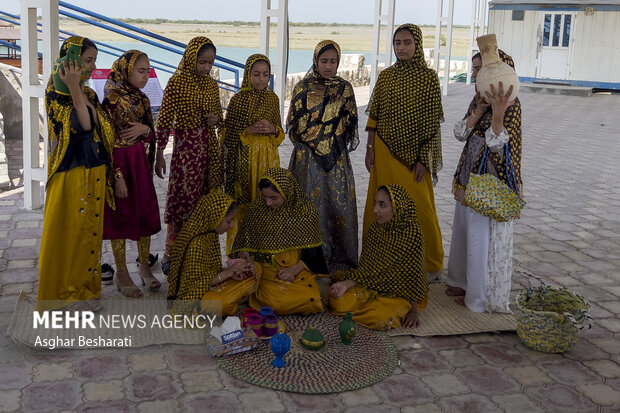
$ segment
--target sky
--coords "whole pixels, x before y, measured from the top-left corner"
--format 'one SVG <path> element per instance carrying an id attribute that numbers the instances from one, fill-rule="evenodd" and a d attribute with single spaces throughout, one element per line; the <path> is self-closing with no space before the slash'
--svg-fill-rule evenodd
<path id="1" fill-rule="evenodd" d="M 137 18 L 159 18 L 192 20 L 229 21 L 233 20 L 248 21 L 260 21 L 261 0 L 94 0 L 70 0 L 67 2 L 110 17 Z M 375 0 L 289 0 L 289 21 L 296 22 L 349 23 L 372 24 Z M 395 23 L 435 24 L 437 16 L 437 2 L 432 0 L 396 0 Z M 468 25 L 471 14 L 471 0 L 455 0 L 454 24 Z M 19 15 L 20 0 L 0 0 L 0 10 Z M 443 2 L 446 16 L 448 1 Z M 278 0 L 271 0 L 275 4 Z"/>

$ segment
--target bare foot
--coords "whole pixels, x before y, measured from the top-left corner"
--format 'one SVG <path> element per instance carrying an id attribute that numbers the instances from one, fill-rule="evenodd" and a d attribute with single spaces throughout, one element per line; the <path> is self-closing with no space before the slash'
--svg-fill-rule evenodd
<path id="1" fill-rule="evenodd" d="M 138 298 L 142 296 L 142 292 L 133 282 L 127 270 L 122 271 L 117 271 L 115 275 L 114 281 L 118 289 L 124 296 L 132 298 Z"/>
<path id="2" fill-rule="evenodd" d="M 454 298 L 454 302 L 461 306 L 465 307 L 466 306 L 464 300 L 464 296 L 458 296 Z"/>
<path id="3" fill-rule="evenodd" d="M 138 270 L 138 273 L 143 280 L 149 290 L 154 291 L 161 287 L 161 283 L 154 277 L 149 267 L 148 263 L 144 264 L 140 263 Z"/>
<path id="4" fill-rule="evenodd" d="M 458 287 L 448 286 L 445 291 L 446 295 L 455 297 L 460 296 L 464 296 L 466 293 L 467 292 L 463 289 Z"/>

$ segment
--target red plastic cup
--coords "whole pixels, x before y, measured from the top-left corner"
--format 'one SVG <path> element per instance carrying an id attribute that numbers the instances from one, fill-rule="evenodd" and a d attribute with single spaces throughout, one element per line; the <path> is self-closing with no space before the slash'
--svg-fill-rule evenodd
<path id="1" fill-rule="evenodd" d="M 251 314 L 259 314 L 259 311 L 251 307 L 246 307 L 243 312 L 242 320 L 242 328 L 247 328 L 248 326 L 247 321 L 247 317 Z"/>
<path id="2" fill-rule="evenodd" d="M 247 324 L 254 332 L 259 337 L 263 335 L 263 328 L 262 319 L 260 315 L 261 314 L 249 314 L 247 317 Z"/>

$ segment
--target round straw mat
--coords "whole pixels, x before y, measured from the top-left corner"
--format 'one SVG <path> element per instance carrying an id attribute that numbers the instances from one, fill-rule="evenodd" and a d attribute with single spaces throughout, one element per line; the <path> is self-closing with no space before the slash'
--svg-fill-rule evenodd
<path id="1" fill-rule="evenodd" d="M 309 316 L 285 316 L 281 317 L 286 327 L 285 333 L 291 338 L 291 349 L 284 357 L 287 366 L 278 369 L 271 364 L 275 357 L 270 349 L 269 340 L 263 341 L 258 348 L 247 352 L 223 358 L 217 359 L 217 363 L 222 369 L 235 378 L 255 385 L 272 389 L 292 392 L 321 394 L 349 391 L 372 385 L 390 376 L 397 365 L 397 351 L 390 337 L 384 333 L 357 326 L 357 334 L 350 346 L 341 343 L 338 328 L 341 318 L 325 313 Z M 313 351 L 303 347 L 299 341 L 304 331 L 311 327 L 316 327 L 323 334 L 326 344 L 322 349 Z"/>

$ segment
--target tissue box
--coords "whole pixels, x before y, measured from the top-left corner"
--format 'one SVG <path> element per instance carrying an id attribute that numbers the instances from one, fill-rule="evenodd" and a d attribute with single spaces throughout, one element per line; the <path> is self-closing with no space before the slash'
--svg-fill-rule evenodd
<path id="1" fill-rule="evenodd" d="M 222 336 L 222 343 L 215 337 L 209 334 L 206 335 L 206 348 L 213 358 L 227 356 L 247 351 L 257 347 L 260 343 L 260 340 L 252 330 L 248 328 L 249 329 L 237 330 Z"/>

